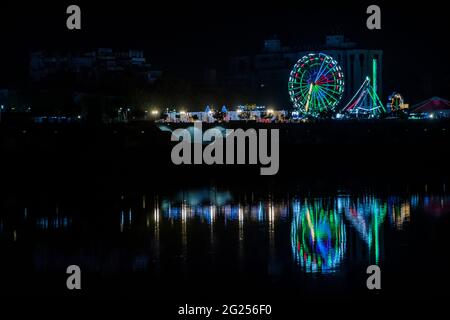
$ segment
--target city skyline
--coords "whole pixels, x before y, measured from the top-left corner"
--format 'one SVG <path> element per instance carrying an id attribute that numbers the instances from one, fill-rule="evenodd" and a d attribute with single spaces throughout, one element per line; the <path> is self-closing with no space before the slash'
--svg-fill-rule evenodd
<path id="1" fill-rule="evenodd" d="M 450 76 L 448 66 L 438 64 L 448 51 L 448 46 L 439 34 L 448 26 L 443 12 L 434 10 L 432 5 L 423 8 L 416 4 L 401 4 L 381 3 L 382 17 L 382 30 L 368 30 L 365 25 L 366 17 L 366 4 L 334 3 L 324 3 L 320 5 L 302 3 L 295 5 L 284 3 L 269 7 L 261 4 L 218 4 L 216 9 L 209 5 L 182 5 L 183 10 L 174 11 L 164 6 L 149 9 L 137 4 L 123 8 L 119 5 L 109 4 L 105 6 L 80 3 L 83 17 L 82 30 L 70 31 L 65 28 L 65 5 L 43 3 L 25 6 L 25 10 L 19 10 L 20 5 L 8 2 L 2 5 L 1 33 L 8 44 L 8 50 L 0 53 L 2 72 L 0 76 L 0 87 L 20 87 L 27 81 L 28 73 L 27 57 L 32 51 L 46 49 L 63 50 L 67 51 L 103 47 L 118 49 L 124 48 L 144 50 L 146 57 L 156 68 L 186 81 L 195 81 L 210 69 L 219 71 L 227 68 L 232 57 L 243 55 L 254 55 L 262 50 L 264 41 L 276 35 L 284 45 L 316 48 L 325 42 L 325 36 L 332 34 L 342 34 L 362 48 L 384 50 L 384 78 L 385 96 L 394 91 L 400 92 L 408 99 L 417 102 L 433 96 L 441 96 L 448 99 Z M 11 13 L 21 15 L 23 19 L 9 23 Z M 13 40 L 12 34 L 19 34 L 21 41 Z M 427 64 L 418 63 L 426 58 Z"/>

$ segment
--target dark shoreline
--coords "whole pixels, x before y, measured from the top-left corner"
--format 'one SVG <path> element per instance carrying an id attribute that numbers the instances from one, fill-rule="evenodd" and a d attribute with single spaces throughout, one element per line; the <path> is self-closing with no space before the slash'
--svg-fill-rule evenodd
<path id="1" fill-rule="evenodd" d="M 203 124 L 203 131 L 215 126 L 228 128 L 257 129 L 268 128 L 280 130 L 280 169 L 277 175 L 262 177 L 259 172 L 260 165 L 185 165 L 177 166 L 172 164 L 170 154 L 174 142 L 170 142 L 170 132 L 158 130 L 157 124 L 148 122 L 97 126 L 93 127 L 81 124 L 69 125 L 19 125 L 9 126 L 4 124 L 0 125 L 0 147 L 3 157 L 3 180 L 19 186 L 39 181 L 65 181 L 107 184 L 116 181 L 135 183 L 153 181 L 161 185 L 179 183 L 188 180 L 207 182 L 211 180 L 232 183 L 243 179 L 252 181 L 257 184 L 261 181 L 326 181 L 369 180 L 384 182 L 394 181 L 443 180 L 450 176 L 450 155 L 448 151 L 450 144 L 450 121 L 425 120 L 419 121 L 381 120 L 375 121 L 328 121 L 304 124 L 259 124 L 255 123 Z M 193 124 L 163 124 L 172 129 L 189 126 Z"/>

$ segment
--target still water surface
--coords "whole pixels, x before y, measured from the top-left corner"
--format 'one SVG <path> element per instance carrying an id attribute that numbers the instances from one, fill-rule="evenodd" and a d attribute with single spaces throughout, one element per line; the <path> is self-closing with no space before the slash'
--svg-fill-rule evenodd
<path id="1" fill-rule="evenodd" d="M 65 268 L 72 264 L 80 265 L 83 275 L 83 294 L 94 296 L 130 296 L 163 298 L 204 297 L 212 299 L 227 296 L 264 298 L 327 297 L 361 297 L 374 295 L 366 289 L 366 267 L 375 263 L 381 267 L 383 277 L 381 297 L 439 297 L 448 283 L 447 271 L 449 267 L 448 236 L 450 229 L 450 196 L 443 185 L 432 190 L 406 191 L 388 194 L 368 191 L 355 193 L 341 189 L 325 194 L 279 191 L 275 194 L 260 192 L 237 193 L 225 188 L 211 187 L 157 193 L 133 192 L 106 192 L 73 197 L 50 194 L 23 197 L 15 195 L 2 199 L 0 218 L 1 295 L 52 295 L 67 294 Z"/>

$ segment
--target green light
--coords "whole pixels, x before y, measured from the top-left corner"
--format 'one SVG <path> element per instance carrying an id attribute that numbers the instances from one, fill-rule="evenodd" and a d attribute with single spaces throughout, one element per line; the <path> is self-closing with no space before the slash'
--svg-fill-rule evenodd
<path id="1" fill-rule="evenodd" d="M 374 224 L 375 232 L 374 230 L 375 236 L 375 261 L 378 265 L 379 259 L 379 237 L 378 214 L 378 210 L 376 210 L 375 213 L 374 217 L 375 219 Z"/>
<path id="2" fill-rule="evenodd" d="M 377 102 L 375 98 L 377 95 L 377 61 L 378 60 L 374 59 L 372 61 L 372 79 L 373 85 L 372 83 L 373 89 L 373 98 L 372 96 L 373 101 L 373 105 L 375 106 Z"/>

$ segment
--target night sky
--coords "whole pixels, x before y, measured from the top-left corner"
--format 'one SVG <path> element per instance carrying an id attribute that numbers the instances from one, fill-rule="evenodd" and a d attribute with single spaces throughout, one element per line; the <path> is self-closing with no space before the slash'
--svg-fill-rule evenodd
<path id="1" fill-rule="evenodd" d="M 322 1 L 258 1 L 211 1 L 207 3 L 164 1 L 138 1 L 100 2 L 82 1 L 60 2 L 42 1 L 30 3 L 18 1 L 2 1 L 0 5 L 0 37 L 2 42 L 0 56 L 0 88 L 21 86 L 27 80 L 28 52 L 35 49 L 61 49 L 103 47 L 145 49 L 147 59 L 156 67 L 189 79 L 190 73 L 201 68 L 210 67 L 223 68 L 231 55 L 256 53 L 262 48 L 262 40 L 276 34 L 285 45 L 320 45 L 327 34 L 342 33 L 350 40 L 358 43 L 361 48 L 384 49 L 384 91 L 400 91 L 406 98 L 415 99 L 427 98 L 433 95 L 449 98 L 450 84 L 448 31 L 450 27 L 449 13 L 443 2 L 431 1 L 417 3 L 412 1 L 367 2 L 341 1 L 328 2 Z M 66 7 L 71 4 L 79 4 L 82 11 L 82 31 L 70 31 L 66 29 Z M 371 31 L 366 28 L 366 7 L 371 4 L 379 4 L 382 10 L 382 31 Z"/>

